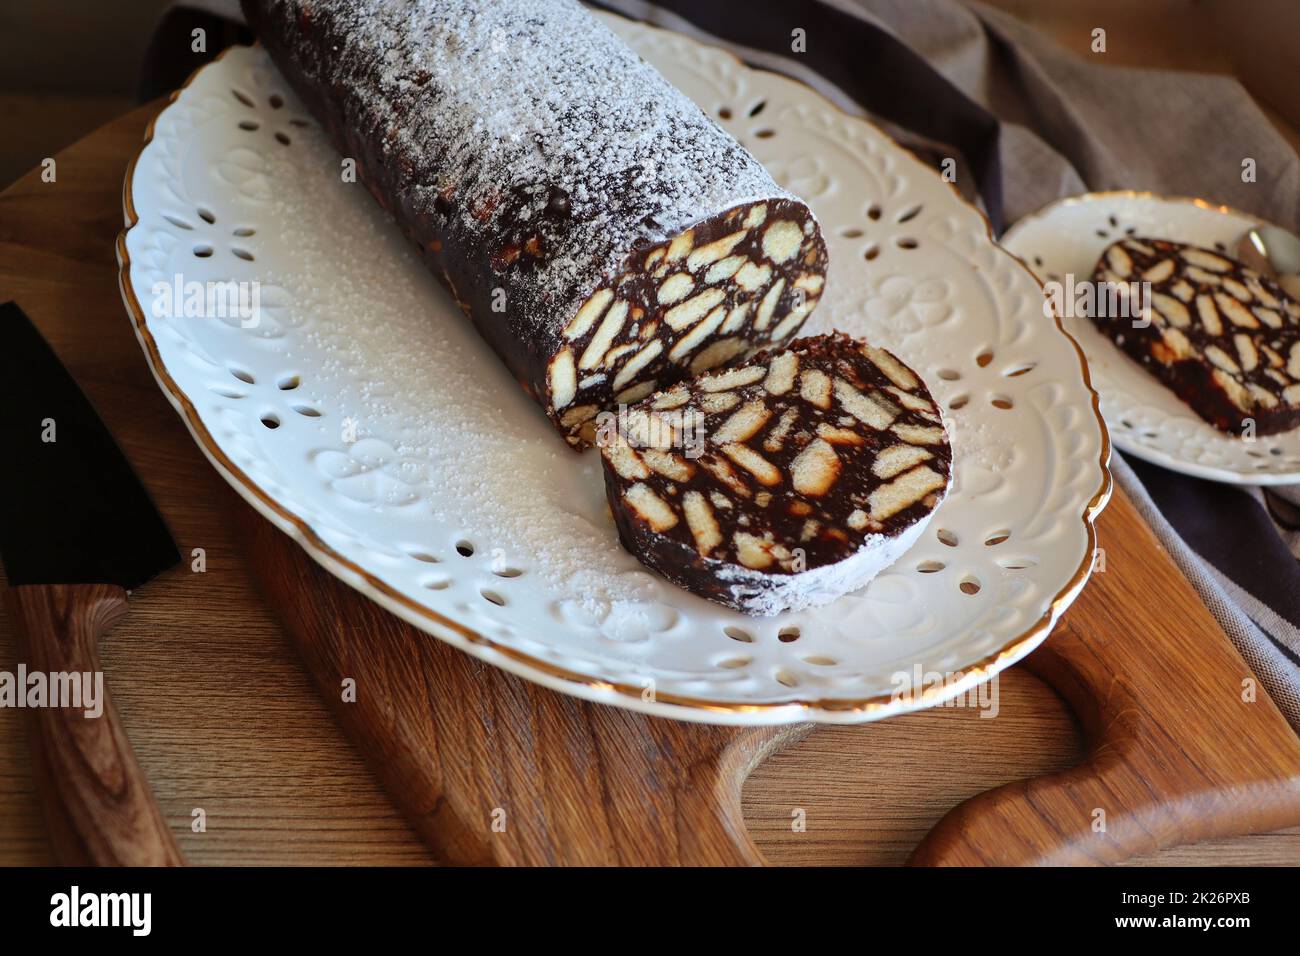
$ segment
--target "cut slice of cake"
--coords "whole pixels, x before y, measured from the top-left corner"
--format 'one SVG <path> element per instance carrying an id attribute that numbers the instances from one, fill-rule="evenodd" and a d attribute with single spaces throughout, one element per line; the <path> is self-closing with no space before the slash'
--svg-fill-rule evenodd
<path id="1" fill-rule="evenodd" d="M 764 351 L 743 364 L 680 384 L 602 421 L 596 437 L 603 455 L 608 500 L 624 546 L 645 564 L 679 586 L 714 601 L 751 614 L 768 615 L 824 604 L 863 586 L 911 546 L 948 491 L 952 452 L 939 409 L 918 375 L 892 354 L 841 334 L 800 339 L 785 349 Z"/>
<path id="2" fill-rule="evenodd" d="M 1269 278 L 1217 251 L 1160 239 L 1126 238 L 1107 247 L 1094 270 L 1093 281 L 1112 284 L 1125 297 L 1143 295 L 1141 284 L 1149 284 L 1149 314 L 1135 317 L 1132 310 L 1094 309 L 1090 319 L 1113 342 L 1142 365 L 1217 429 L 1235 434 L 1269 435 L 1300 426 L 1300 304 Z"/>

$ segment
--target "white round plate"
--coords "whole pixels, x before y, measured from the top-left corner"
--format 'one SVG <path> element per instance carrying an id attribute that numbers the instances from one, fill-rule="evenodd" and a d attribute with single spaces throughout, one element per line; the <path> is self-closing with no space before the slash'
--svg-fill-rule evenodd
<path id="1" fill-rule="evenodd" d="M 651 575 L 621 548 L 605 506 L 599 456 L 570 452 L 477 336 L 361 184 L 343 181 L 337 156 L 260 48 L 237 48 L 198 73 L 161 115 L 126 181 L 127 228 L 118 244 L 124 297 L 154 374 L 210 459 L 242 495 L 331 572 L 407 621 L 483 660 L 565 693 L 674 718 L 733 724 L 868 721 L 961 695 L 1035 648 L 1088 579 L 1095 544 L 1092 522 L 1109 493 L 1108 443 L 1077 347 L 1042 311 L 1042 289 L 1029 272 L 992 242 L 985 220 L 934 174 L 881 134 L 792 80 L 747 68 L 732 56 L 681 36 L 607 16 L 606 22 L 757 154 L 777 180 L 811 202 L 825 229 L 832 256 L 828 291 L 806 331 L 839 328 L 893 349 L 924 374 L 949 413 L 957 460 L 954 487 L 919 544 L 867 588 L 819 610 L 756 620 L 699 599 Z M 260 323 L 245 329 L 237 317 L 167 317 L 165 304 L 180 281 L 260 282 Z"/>
<path id="2" fill-rule="evenodd" d="M 1223 433 L 1204 421 L 1173 393 L 1111 342 L 1087 318 L 1068 316 L 1062 321 L 1086 354 L 1104 418 L 1117 448 L 1159 465 L 1194 476 L 1232 483 L 1265 485 L 1300 482 L 1300 431 L 1245 439 Z M 1072 274 L 1075 284 L 1090 280 L 1096 262 L 1107 245 L 1127 234 L 1172 240 L 1221 250 L 1232 255 L 1240 235 L 1263 221 L 1248 214 L 1195 199 L 1160 197 L 1143 192 L 1094 193 L 1058 201 L 1017 222 L 1003 237 L 1002 245 L 1025 261 L 1043 282 L 1063 282 Z"/>

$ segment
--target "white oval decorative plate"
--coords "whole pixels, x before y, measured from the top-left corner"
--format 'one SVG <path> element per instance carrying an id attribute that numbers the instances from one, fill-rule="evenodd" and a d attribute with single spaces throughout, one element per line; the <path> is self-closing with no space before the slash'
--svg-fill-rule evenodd
<path id="1" fill-rule="evenodd" d="M 1199 477 L 1240 484 L 1279 484 L 1300 482 L 1300 430 L 1245 440 L 1216 430 L 1096 329 L 1085 317 L 1065 316 L 1064 324 L 1086 353 L 1102 412 L 1117 448 L 1170 469 Z M 1240 235 L 1263 221 L 1232 209 L 1189 198 L 1166 198 L 1144 193 L 1116 192 L 1089 194 L 1058 201 L 1016 223 L 1003 237 L 1002 245 L 1025 261 L 1043 282 L 1088 281 L 1104 247 L 1127 234 L 1165 239 L 1214 248 L 1232 255 Z"/>
<path id="2" fill-rule="evenodd" d="M 1043 291 L 1029 272 L 991 241 L 985 220 L 934 174 L 876 130 L 789 79 L 749 69 L 728 54 L 673 34 L 605 15 L 604 21 L 755 152 L 777 180 L 810 202 L 823 224 L 832 254 L 829 289 L 806 331 L 840 328 L 891 348 L 927 376 L 951 423 L 956 456 L 955 485 L 921 541 L 866 589 L 821 609 L 759 620 L 707 603 L 653 576 L 622 550 L 605 507 L 598 455 L 572 453 L 482 343 L 361 184 L 343 180 L 339 158 L 260 48 L 236 48 L 198 73 L 159 117 L 125 184 L 127 229 L 119 242 L 123 295 L 154 373 L 208 457 L 246 499 L 333 573 L 403 619 L 481 659 L 562 692 L 669 717 L 718 723 L 855 722 L 915 709 L 967 692 L 1038 645 L 1087 580 L 1094 551 L 1093 519 L 1109 495 L 1108 444 L 1076 345 L 1042 312 Z M 259 285 L 260 320 L 246 329 L 238 316 L 185 316 L 175 285 L 231 281 Z"/>

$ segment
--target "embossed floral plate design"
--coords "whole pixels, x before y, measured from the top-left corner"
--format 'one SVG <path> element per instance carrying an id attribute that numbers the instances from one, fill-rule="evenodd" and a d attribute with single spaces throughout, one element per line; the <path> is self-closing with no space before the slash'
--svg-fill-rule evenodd
<path id="1" fill-rule="evenodd" d="M 620 548 L 604 503 L 598 455 L 571 453 L 482 343 L 360 183 L 345 181 L 338 157 L 259 48 L 235 48 L 196 75 L 159 117 L 125 184 L 127 229 L 119 242 L 123 295 L 153 372 L 210 460 L 245 498 L 331 572 L 410 623 L 490 663 L 564 693 L 670 717 L 729 724 L 867 721 L 961 695 L 1035 648 L 1086 582 L 1094 551 L 1093 519 L 1109 494 L 1108 445 L 1078 348 L 1044 312 L 1041 287 L 1028 271 L 991 241 L 985 220 L 935 175 L 877 131 L 789 79 L 747 68 L 728 54 L 668 32 L 606 16 L 611 27 L 755 152 L 777 180 L 810 202 L 825 228 L 832 259 L 827 293 L 806 331 L 840 328 L 891 348 L 927 377 L 951 424 L 957 458 L 954 488 L 920 542 L 869 587 L 821 609 L 759 620 L 710 604 L 655 578 Z M 260 322 L 248 328 L 238 314 L 186 318 L 171 288 L 179 283 L 234 281 L 259 290 Z"/>
<path id="2" fill-rule="evenodd" d="M 1102 411 L 1117 447 L 1161 466 L 1199 477 L 1240 484 L 1276 484 L 1300 482 L 1300 430 L 1247 440 L 1218 431 L 1104 336 L 1087 319 L 1067 316 L 1062 321 L 1086 353 Z M 1195 199 L 1161 197 L 1145 193 L 1117 192 L 1090 194 L 1059 201 L 1017 222 L 1003 237 L 1003 245 L 1024 260 L 1044 282 L 1087 281 L 1104 247 L 1127 234 L 1185 242 L 1234 254 L 1238 238 L 1262 221 L 1248 214 Z"/>

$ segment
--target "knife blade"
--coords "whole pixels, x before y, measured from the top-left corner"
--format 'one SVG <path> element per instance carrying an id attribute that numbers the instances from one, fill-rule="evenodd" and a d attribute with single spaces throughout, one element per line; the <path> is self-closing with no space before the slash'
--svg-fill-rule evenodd
<path id="1" fill-rule="evenodd" d="M 34 778 L 57 861 L 75 865 L 181 865 L 184 860 L 135 757 L 115 707 L 103 683 L 98 654 L 98 641 L 127 611 L 127 592 L 180 561 L 179 553 L 163 519 L 100 418 L 43 337 L 15 303 L 0 305 L 0 446 L 7 452 L 0 464 L 0 554 L 10 586 L 6 598 L 19 640 L 20 672 L 44 675 L 46 687 L 79 687 L 74 700 L 43 697 L 26 704 Z M 95 704 L 86 710 L 85 687 L 94 688 Z"/>
<path id="2" fill-rule="evenodd" d="M 172 536 L 148 494 L 89 401 L 27 316 L 13 302 L 0 306 L 0 447 L 6 448 L 7 465 L 0 467 L 0 552 L 10 584 L 111 583 L 130 591 L 181 560 Z"/>

